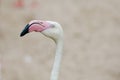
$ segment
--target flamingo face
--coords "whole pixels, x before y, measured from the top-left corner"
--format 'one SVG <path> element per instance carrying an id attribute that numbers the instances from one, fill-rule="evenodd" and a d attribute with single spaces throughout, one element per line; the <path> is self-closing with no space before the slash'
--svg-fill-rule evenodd
<path id="1" fill-rule="evenodd" d="M 44 35 L 50 38 L 51 38 L 56 41 L 56 39 L 57 41 L 59 37 L 60 38 L 63 34 L 62 35 L 63 32 L 61 27 L 60 24 L 56 23 L 58 22 L 48 21 L 34 20 L 33 20 L 28 23 L 30 24 L 27 24 L 25 28 L 23 30 L 20 35 L 21 37 L 28 33 L 35 31 L 36 32 L 40 32 Z"/>
<path id="2" fill-rule="evenodd" d="M 46 29 L 50 28 L 51 24 L 45 21 L 35 20 L 30 21 L 28 24 L 27 24 L 23 30 L 20 35 L 21 37 L 30 32 L 34 32 L 33 31 L 37 32 L 41 32 Z"/>

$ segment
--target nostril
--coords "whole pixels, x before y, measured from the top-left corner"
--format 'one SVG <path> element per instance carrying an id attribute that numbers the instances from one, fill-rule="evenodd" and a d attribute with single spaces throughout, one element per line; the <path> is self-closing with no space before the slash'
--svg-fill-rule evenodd
<path id="1" fill-rule="evenodd" d="M 43 22 L 40 22 L 40 24 L 43 24 Z"/>
<path id="2" fill-rule="evenodd" d="M 45 27 L 43 24 L 43 22 L 38 23 L 43 27 Z"/>

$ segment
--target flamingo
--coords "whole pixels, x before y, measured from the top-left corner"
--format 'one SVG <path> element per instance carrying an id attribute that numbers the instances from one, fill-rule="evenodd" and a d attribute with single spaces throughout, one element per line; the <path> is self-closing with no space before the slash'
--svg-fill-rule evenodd
<path id="1" fill-rule="evenodd" d="M 51 73 L 50 80 L 58 80 L 59 71 L 60 67 L 61 60 L 63 51 L 63 30 L 60 24 L 56 22 L 52 21 L 47 21 L 37 20 L 33 20 L 29 22 L 23 30 L 20 35 L 21 37 L 28 33 L 35 31 L 35 32 L 39 32 L 46 36 L 47 37 L 53 39 L 56 44 L 56 50 L 54 62 L 53 67 Z"/>

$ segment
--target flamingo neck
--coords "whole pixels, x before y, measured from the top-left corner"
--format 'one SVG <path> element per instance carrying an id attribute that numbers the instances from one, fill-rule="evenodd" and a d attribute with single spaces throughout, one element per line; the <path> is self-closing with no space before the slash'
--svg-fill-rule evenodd
<path id="1" fill-rule="evenodd" d="M 55 58 L 52 71 L 51 74 L 51 79 L 49 80 L 58 80 L 59 71 L 60 67 L 61 59 L 62 59 L 63 47 L 63 39 L 62 41 L 61 39 L 57 41 L 56 44 L 56 51 Z"/>

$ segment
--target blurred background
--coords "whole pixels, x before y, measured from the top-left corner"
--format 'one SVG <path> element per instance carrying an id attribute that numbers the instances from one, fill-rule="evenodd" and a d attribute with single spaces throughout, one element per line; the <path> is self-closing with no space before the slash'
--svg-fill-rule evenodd
<path id="1" fill-rule="evenodd" d="M 19 37 L 20 33 L 26 24 L 30 21 L 34 19 L 47 20 L 55 21 L 59 22 L 62 26 L 64 30 L 65 37 L 64 52 L 61 65 L 59 80 L 120 80 L 120 0 L 0 0 L 0 80 L 50 80 L 50 75 L 53 64 L 55 52 L 55 48 L 56 46 L 54 42 L 50 39 L 43 36 L 42 34 L 33 32 L 29 34 L 24 37 Z"/>

